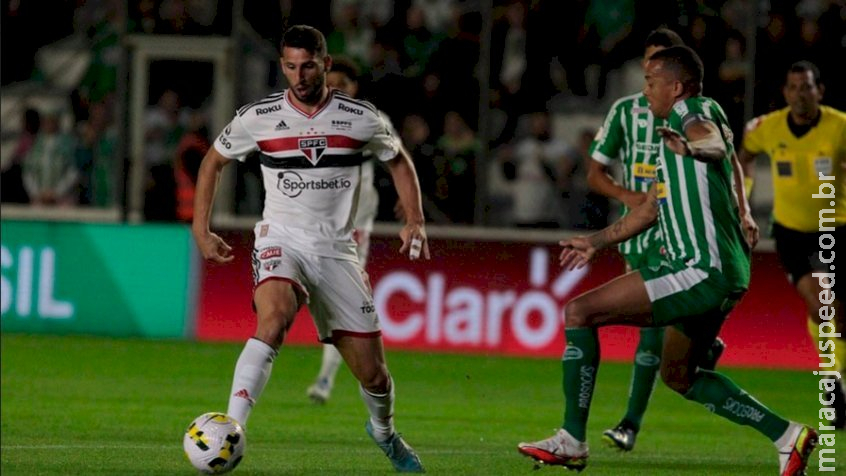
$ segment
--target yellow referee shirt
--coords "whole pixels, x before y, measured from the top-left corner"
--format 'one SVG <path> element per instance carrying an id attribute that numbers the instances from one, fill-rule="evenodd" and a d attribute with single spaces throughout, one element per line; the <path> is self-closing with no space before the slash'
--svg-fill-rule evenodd
<path id="1" fill-rule="evenodd" d="M 797 138 L 790 130 L 788 124 L 789 107 L 753 119 L 747 125 L 742 148 L 753 154 L 765 153 L 770 157 L 774 192 L 773 219 L 781 225 L 800 232 L 815 232 L 819 230 L 819 210 L 834 208 L 835 227 L 846 224 L 846 160 L 846 113 L 827 106 L 821 106 L 822 115 L 818 123 L 802 137 Z M 830 199 L 812 198 L 812 194 L 818 193 L 820 183 L 819 172 L 829 176 L 834 175 L 835 198 L 833 208 L 830 204 Z"/>

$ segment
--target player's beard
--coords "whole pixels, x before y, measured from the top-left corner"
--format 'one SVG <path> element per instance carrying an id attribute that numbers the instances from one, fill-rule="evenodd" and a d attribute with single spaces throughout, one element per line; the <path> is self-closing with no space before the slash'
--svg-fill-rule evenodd
<path id="1" fill-rule="evenodd" d="M 299 84 L 292 88 L 293 93 L 297 100 L 304 104 L 310 105 L 314 105 L 320 102 L 325 84 L 325 75 L 319 75 L 310 86 L 306 83 L 307 86 L 304 92 L 300 92 Z"/>

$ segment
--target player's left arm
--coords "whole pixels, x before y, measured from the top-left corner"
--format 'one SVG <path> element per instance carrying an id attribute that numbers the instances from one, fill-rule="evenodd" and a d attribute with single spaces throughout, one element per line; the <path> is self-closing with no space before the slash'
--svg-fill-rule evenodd
<path id="1" fill-rule="evenodd" d="M 733 175 L 734 179 L 735 193 L 737 194 L 739 207 L 739 215 L 746 240 L 750 248 L 754 248 L 759 240 L 760 234 L 759 228 L 751 213 L 751 206 L 748 199 L 748 192 L 746 189 L 743 166 L 740 161 L 736 153 L 733 152 L 731 158 Z"/>
<path id="2" fill-rule="evenodd" d="M 404 147 L 400 147 L 397 156 L 386 164 L 391 175 L 402 207 L 405 224 L 400 232 L 400 237 L 403 243 L 399 253 L 407 253 L 415 260 L 419 255 L 424 259 L 431 259 L 424 224 L 425 220 L 422 208 L 421 192 L 418 179 L 414 165 Z"/>
<path id="3" fill-rule="evenodd" d="M 581 236 L 559 242 L 563 249 L 559 257 L 559 262 L 562 267 L 570 270 L 580 268 L 587 264 L 598 250 L 620 243 L 646 230 L 655 224 L 658 218 L 659 205 L 657 184 L 653 183 L 646 195 L 645 201 L 613 224 L 598 232 L 588 236 Z"/>
<path id="4" fill-rule="evenodd" d="M 717 162 L 726 158 L 727 150 L 723 138 L 716 124 L 708 120 L 693 120 L 688 123 L 684 129 L 684 135 L 666 127 L 656 128 L 663 138 L 666 145 L 677 154 L 690 157 L 706 162 Z"/>

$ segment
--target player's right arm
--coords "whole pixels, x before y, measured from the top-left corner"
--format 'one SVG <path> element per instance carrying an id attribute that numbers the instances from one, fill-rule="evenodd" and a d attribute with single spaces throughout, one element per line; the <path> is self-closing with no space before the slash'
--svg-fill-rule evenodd
<path id="1" fill-rule="evenodd" d="M 192 233 L 199 248 L 204 258 L 213 262 L 224 263 L 231 261 L 235 258 L 231 255 L 232 248 L 221 238 L 217 234 L 210 232 L 210 222 L 213 203 L 222 169 L 234 160 L 242 160 L 249 153 L 257 149 L 257 144 L 244 125 L 240 115 L 236 115 L 223 131 L 219 135 L 204 157 L 199 169 L 195 190 L 194 209 L 194 217 L 192 225 Z"/>
<path id="2" fill-rule="evenodd" d="M 587 264 L 598 250 L 620 243 L 644 231 L 654 225 L 657 221 L 659 204 L 658 199 L 658 185 L 654 182 L 647 193 L 645 201 L 613 224 L 598 232 L 588 236 L 581 236 L 559 242 L 563 249 L 559 257 L 560 266 L 570 270 L 580 268 Z"/>
<path id="3" fill-rule="evenodd" d="M 205 259 L 220 263 L 231 262 L 234 258 L 231 254 L 232 249 L 220 236 L 211 232 L 209 227 L 212 207 L 222 169 L 233 161 L 225 157 L 212 146 L 205 156 L 199 168 L 196 186 L 194 204 L 194 217 L 192 225 L 192 233 L 199 249 Z"/>
<path id="4" fill-rule="evenodd" d="M 602 126 L 596 135 L 589 148 L 589 156 L 587 178 L 590 189 L 604 196 L 618 200 L 623 203 L 630 209 L 634 208 L 645 200 L 645 194 L 629 190 L 616 182 L 608 172 L 610 164 L 619 157 L 625 143 L 625 131 L 621 123 L 622 118 L 626 112 L 625 105 L 631 98 L 623 98 L 615 103 L 609 111 Z"/>
<path id="5" fill-rule="evenodd" d="M 589 187 L 591 190 L 604 196 L 618 200 L 626 205 L 630 209 L 635 208 L 646 200 L 646 194 L 641 192 L 637 192 L 627 189 L 615 181 L 608 172 L 608 166 L 592 158 L 590 158 L 588 166 L 587 179 Z"/>

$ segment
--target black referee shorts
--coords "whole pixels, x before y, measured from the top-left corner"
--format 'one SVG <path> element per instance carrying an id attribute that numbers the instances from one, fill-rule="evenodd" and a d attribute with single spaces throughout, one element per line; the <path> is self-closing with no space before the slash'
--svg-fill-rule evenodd
<path id="1" fill-rule="evenodd" d="M 839 226 L 832 232 L 802 232 L 791 229 L 774 222 L 772 226 L 772 236 L 775 241 L 778 258 L 787 275 L 789 281 L 795 286 L 801 277 L 813 272 L 836 273 L 834 290 L 838 300 L 846 303 L 846 292 L 844 288 L 846 284 L 846 226 Z M 830 234 L 834 239 L 834 246 L 829 249 L 822 249 L 820 242 L 820 236 Z M 830 259 L 833 254 L 835 259 L 829 263 L 820 262 L 820 250 L 824 259 Z M 830 239 L 823 239 L 822 244 L 827 247 L 832 244 Z"/>

